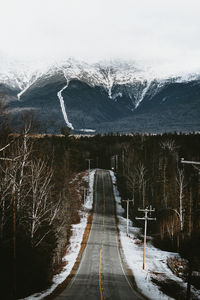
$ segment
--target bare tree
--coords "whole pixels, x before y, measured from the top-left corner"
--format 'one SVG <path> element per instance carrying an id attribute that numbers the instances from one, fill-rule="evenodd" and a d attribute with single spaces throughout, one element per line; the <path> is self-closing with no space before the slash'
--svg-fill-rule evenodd
<path id="1" fill-rule="evenodd" d="M 177 175 L 176 180 L 178 185 L 179 191 L 179 208 L 174 210 L 178 216 L 180 221 L 181 232 L 183 231 L 184 221 L 183 206 L 183 202 L 184 194 L 183 194 L 185 186 L 184 181 L 184 171 L 180 169 L 177 170 Z"/>
<path id="2" fill-rule="evenodd" d="M 1 168 L 1 172 L 0 191 L 0 231 L 0 237 L 3 238 L 3 235 L 4 227 L 6 224 L 6 213 L 9 208 L 10 208 L 11 202 L 9 199 L 11 188 L 11 183 L 9 175 L 9 171 L 7 167 L 5 170 L 2 170 Z"/>
<path id="3" fill-rule="evenodd" d="M 167 150 L 173 153 L 177 151 L 175 150 L 179 147 L 177 147 L 174 140 L 170 139 L 163 141 L 160 143 L 160 147 L 164 150 Z"/>
<path id="4" fill-rule="evenodd" d="M 176 235 L 178 230 L 178 225 L 177 227 L 179 221 L 177 215 L 173 214 L 169 214 L 169 211 L 167 214 L 163 216 L 160 222 L 159 226 L 161 239 L 164 239 L 165 234 L 169 234 L 168 235 L 173 242 L 175 236 Z"/>
<path id="5" fill-rule="evenodd" d="M 59 210 L 59 203 L 54 204 L 52 200 L 52 189 L 53 187 L 51 182 L 52 178 L 53 172 L 52 168 L 47 166 L 45 162 L 40 159 L 36 161 L 37 162 L 32 161 L 30 167 L 31 171 L 30 180 L 30 192 L 29 197 L 30 199 L 27 206 L 27 213 L 29 216 L 30 224 L 29 222 L 30 237 L 33 245 L 37 247 L 48 233 L 46 232 L 40 236 L 36 238 L 35 237 L 40 228 L 42 223 L 48 223 L 46 224 L 51 225 L 56 216 Z"/>
<path id="6" fill-rule="evenodd" d="M 20 153 L 21 155 L 19 162 L 19 176 L 17 190 L 17 210 L 19 210 L 20 203 L 23 186 L 23 183 L 25 179 L 25 167 L 29 165 L 29 157 L 32 151 L 32 145 L 33 144 L 29 143 L 29 134 L 31 127 L 31 121 L 25 123 L 24 128 L 22 141 L 19 145 L 18 143 L 17 151 L 20 157 Z"/>
<path id="7" fill-rule="evenodd" d="M 134 199 L 135 188 L 136 182 L 136 173 L 132 171 L 126 176 L 127 180 L 127 186 L 130 191 L 131 191 L 132 195 L 132 199 Z"/>
<path id="8" fill-rule="evenodd" d="M 165 207 L 166 208 L 170 207 L 169 206 L 168 199 L 169 201 L 168 196 L 167 189 L 169 178 L 167 178 L 167 174 L 168 158 L 169 155 L 175 159 L 177 165 L 178 163 L 178 155 L 177 151 L 178 147 L 176 146 L 175 141 L 171 139 L 167 139 L 167 140 L 161 142 L 160 145 L 161 149 L 164 151 L 162 160 L 160 161 L 159 162 L 159 168 L 161 172 L 161 181 L 163 185 L 163 199 Z"/>
<path id="9" fill-rule="evenodd" d="M 146 182 L 147 184 L 146 175 L 147 171 L 143 164 L 141 163 L 139 163 L 136 169 L 136 173 L 138 186 L 139 187 L 140 199 L 142 199 L 142 205 L 144 209 L 146 203 L 145 203 L 146 201 L 145 196 Z"/>
<path id="10" fill-rule="evenodd" d="M 184 220 L 184 211 L 183 207 L 184 191 L 185 186 L 184 181 L 184 171 L 178 168 L 177 173 L 176 181 L 178 185 L 179 195 L 179 201 L 178 208 L 166 208 L 166 210 L 170 211 L 170 210 L 176 213 L 176 217 L 178 217 L 179 223 L 180 225 L 181 235 L 183 234 Z M 166 221 L 164 226 L 166 226 L 169 236 L 173 237 L 174 235 L 175 229 L 177 226 L 176 222 L 176 218 L 174 216 L 170 216 Z M 179 238 L 178 240 L 178 245 L 179 243 Z M 179 248 L 179 245 L 178 246 Z"/>
<path id="11" fill-rule="evenodd" d="M 34 160 L 31 158 L 32 148 L 32 144 L 29 140 L 29 132 L 31 127 L 31 123 L 26 123 L 23 134 L 16 138 L 14 142 L 8 144 L 0 149 L 0 152 L 5 153 L 1 159 L 2 162 L 0 171 L 3 173 L 3 179 L 0 184 L 0 205 L 1 209 L 0 220 L 0 234 L 3 235 L 3 228 L 5 224 L 6 207 L 10 207 L 12 204 L 13 218 L 16 226 L 16 220 L 18 217 L 18 223 L 26 229 L 27 235 L 29 231 L 31 241 L 33 246 L 38 246 L 49 232 L 42 230 L 41 229 L 42 224 L 47 224 L 47 227 L 52 225 L 60 209 L 60 201 L 53 201 L 52 192 L 53 187 L 52 182 L 53 171 L 52 166 L 49 167 L 45 161 L 41 159 Z M 7 154 L 4 152 L 9 150 Z"/>

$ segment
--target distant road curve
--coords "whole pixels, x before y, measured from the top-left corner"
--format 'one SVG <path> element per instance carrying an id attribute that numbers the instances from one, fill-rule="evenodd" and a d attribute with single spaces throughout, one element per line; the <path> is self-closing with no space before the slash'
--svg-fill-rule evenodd
<path id="1" fill-rule="evenodd" d="M 54 300 L 62 300 L 66 299 L 75 300 L 81 299 L 94 300 L 143 300 L 145 299 L 134 290 L 122 266 L 121 260 L 118 247 L 118 236 L 116 227 L 114 206 L 113 191 L 112 183 L 109 172 L 104 170 L 98 170 L 96 174 L 96 180 L 94 185 L 95 191 L 95 204 L 93 220 L 89 237 L 83 256 L 78 269 L 75 275 L 65 290 L 59 295 L 55 296 Z"/>

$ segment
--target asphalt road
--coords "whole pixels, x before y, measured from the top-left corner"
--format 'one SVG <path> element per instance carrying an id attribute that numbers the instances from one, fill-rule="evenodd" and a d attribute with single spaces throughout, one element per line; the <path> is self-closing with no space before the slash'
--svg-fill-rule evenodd
<path id="1" fill-rule="evenodd" d="M 80 299 L 95 300 L 143 300 L 144 298 L 139 295 L 132 287 L 128 277 L 123 269 L 118 247 L 118 238 L 115 219 L 115 211 L 112 189 L 112 182 L 108 171 L 100 170 L 96 172 L 95 192 L 95 204 L 93 220 L 89 237 L 82 259 L 76 274 L 67 287 L 60 295 L 55 298 L 57 300 L 65 299 L 76 300 Z"/>

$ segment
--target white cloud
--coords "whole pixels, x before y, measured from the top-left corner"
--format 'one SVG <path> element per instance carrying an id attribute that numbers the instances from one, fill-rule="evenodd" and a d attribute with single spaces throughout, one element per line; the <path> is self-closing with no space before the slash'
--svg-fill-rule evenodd
<path id="1" fill-rule="evenodd" d="M 186 70 L 200 69 L 200 20 L 199 16 L 200 6 L 200 0 L 139 0 L 25 0 L 0 0 L 0 23 L 1 33 L 0 52 L 7 56 L 19 59 L 48 60 L 72 57 L 89 61 L 93 61 L 105 59 L 129 59 L 143 61 L 147 63 L 152 63 L 160 68 L 166 68 Z"/>

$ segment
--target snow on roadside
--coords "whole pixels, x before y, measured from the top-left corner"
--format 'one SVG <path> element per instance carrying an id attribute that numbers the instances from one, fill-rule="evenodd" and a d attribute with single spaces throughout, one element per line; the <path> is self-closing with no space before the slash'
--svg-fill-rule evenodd
<path id="1" fill-rule="evenodd" d="M 93 203 L 93 189 L 94 181 L 94 177 L 96 170 L 95 168 L 94 170 L 90 171 L 89 184 L 89 193 L 86 198 L 86 200 L 84 204 L 84 208 L 90 210 L 92 209 Z M 82 178 L 86 181 L 88 181 L 88 177 L 87 175 Z"/>
<path id="2" fill-rule="evenodd" d="M 143 259 L 143 242 L 136 237 L 141 236 L 141 229 L 137 227 L 133 227 L 131 222 L 129 219 L 129 238 L 126 234 L 126 220 L 123 216 L 124 210 L 121 205 L 121 199 L 118 192 L 116 184 L 116 178 L 113 172 L 114 171 L 110 171 L 111 179 L 112 177 L 114 196 L 115 196 L 116 206 L 118 221 L 118 226 L 120 234 L 120 238 L 123 252 L 123 256 L 132 272 L 134 277 L 139 291 L 144 295 L 150 299 L 155 300 L 169 300 L 174 299 L 166 295 L 161 291 L 160 291 L 158 286 L 152 282 L 151 278 L 158 280 L 164 280 L 168 279 L 172 280 L 176 282 L 186 289 L 186 283 L 180 278 L 174 275 L 167 265 L 167 257 L 178 257 L 180 254 L 160 250 L 156 248 L 149 242 L 147 241 L 145 266 L 145 270 L 142 269 Z M 200 298 L 200 292 L 193 288 L 192 291 L 199 300 Z"/>
<path id="3" fill-rule="evenodd" d="M 87 223 L 88 218 L 90 210 L 92 209 L 93 203 L 93 192 L 94 176 L 96 171 L 95 169 L 90 171 L 89 182 L 89 189 L 82 211 L 81 209 L 79 213 L 80 215 L 80 223 L 73 225 L 72 226 L 72 233 L 69 244 L 66 250 L 67 254 L 63 257 L 63 262 L 67 262 L 63 269 L 61 273 L 54 276 L 53 278 L 53 282 L 52 286 L 48 289 L 40 293 L 36 293 L 32 295 L 22 299 L 20 300 L 33 300 L 35 299 L 39 300 L 51 294 L 59 284 L 61 284 L 69 275 L 75 263 L 79 253 L 81 246 L 81 244 Z M 88 182 L 88 176 L 84 176 L 83 179 Z"/>

